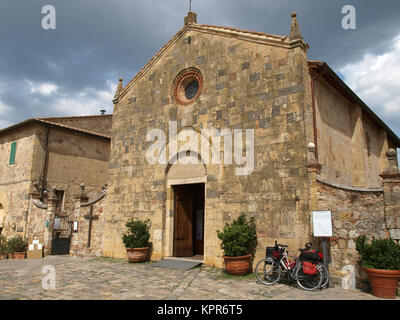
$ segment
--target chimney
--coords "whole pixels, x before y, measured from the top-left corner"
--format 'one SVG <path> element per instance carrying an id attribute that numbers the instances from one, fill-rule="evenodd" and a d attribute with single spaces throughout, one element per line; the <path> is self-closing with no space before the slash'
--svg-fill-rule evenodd
<path id="1" fill-rule="evenodd" d="M 184 25 L 191 24 L 196 24 L 197 22 L 197 14 L 193 12 L 190 11 L 186 17 L 185 17 L 184 21 Z"/>
<path id="2" fill-rule="evenodd" d="M 107 110 L 101 109 L 103 110 L 100 110 L 101 115 L 105 115 L 106 111 Z"/>

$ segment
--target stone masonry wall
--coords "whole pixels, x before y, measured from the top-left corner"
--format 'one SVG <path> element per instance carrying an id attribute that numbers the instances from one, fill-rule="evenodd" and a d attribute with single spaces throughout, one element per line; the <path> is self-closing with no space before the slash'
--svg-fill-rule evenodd
<path id="1" fill-rule="evenodd" d="M 24 130 L 17 130 L 13 132 L 4 134 L 0 138 L 0 203 L 3 208 L 0 224 L 3 227 L 2 234 L 8 237 L 18 235 L 25 236 L 29 205 L 29 192 L 31 185 L 30 178 L 33 154 L 34 128 L 30 126 Z M 9 165 L 11 145 L 15 140 L 16 148 L 15 163 Z"/>
<path id="2" fill-rule="evenodd" d="M 78 221 L 78 232 L 73 232 L 72 234 L 70 254 L 74 256 L 102 256 L 102 244 L 104 228 L 104 221 L 105 217 L 104 213 L 105 197 L 93 205 L 92 215 L 97 216 L 97 220 L 92 220 L 90 246 L 87 248 L 89 229 L 89 219 L 85 218 L 90 212 L 90 206 L 80 206 L 82 202 L 77 199 L 75 210 L 71 216 L 71 221 Z M 93 197 L 87 200 L 89 201 L 93 201 Z"/>
<path id="3" fill-rule="evenodd" d="M 216 232 L 243 212 L 256 217 L 259 242 L 257 258 L 263 254 L 266 245 L 271 245 L 275 239 L 297 249 L 309 240 L 308 229 L 309 221 L 306 170 L 306 143 L 304 135 L 305 82 L 304 76 L 307 72 L 307 61 L 305 52 L 299 47 L 291 49 L 240 40 L 234 37 L 221 36 L 189 30 L 176 42 L 114 107 L 112 148 L 109 170 L 110 176 L 104 239 L 104 256 L 126 257 L 121 239 L 125 222 L 129 217 L 150 218 L 152 222 L 153 260 L 165 256 L 165 217 L 172 214 L 166 207 L 166 166 L 151 165 L 146 161 L 145 153 L 150 144 L 146 139 L 146 132 L 155 127 L 167 133 L 169 121 L 177 121 L 178 128 L 189 127 L 198 130 L 204 128 L 255 129 L 255 168 L 250 176 L 235 176 L 235 165 L 207 166 L 206 198 L 205 203 L 205 259 L 207 264 L 222 266 L 222 254 Z M 171 99 L 172 85 L 176 76 L 187 67 L 197 68 L 202 73 L 204 80 L 204 90 L 199 99 L 189 106 L 176 105 Z"/>
<path id="4" fill-rule="evenodd" d="M 315 97 L 317 128 L 318 161 L 322 166 L 321 176 L 325 179 L 341 184 L 369 188 L 376 188 L 381 186 L 381 181 L 379 174 L 384 170 L 386 163 L 386 158 L 385 154 L 389 147 L 385 130 L 376 126 L 376 124 L 372 123 L 362 111 L 361 106 L 352 103 L 323 79 L 318 79 L 315 83 Z"/>
<path id="5" fill-rule="evenodd" d="M 347 265 L 351 265 L 355 267 L 358 277 L 360 277 L 360 272 L 358 264 L 358 254 L 355 248 L 355 239 L 361 235 L 365 235 L 369 238 L 385 238 L 387 235 L 385 223 L 384 200 L 383 191 L 369 192 L 354 191 L 336 187 L 323 183 L 317 182 L 318 196 L 318 210 L 330 210 L 332 214 L 333 237 L 330 244 L 330 268 L 333 275 L 341 277 L 345 276 L 347 272 L 342 272 L 342 268 Z"/>

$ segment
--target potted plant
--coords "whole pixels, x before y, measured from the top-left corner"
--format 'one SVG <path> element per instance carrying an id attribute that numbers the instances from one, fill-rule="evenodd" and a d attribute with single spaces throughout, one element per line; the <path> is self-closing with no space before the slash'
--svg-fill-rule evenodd
<path id="1" fill-rule="evenodd" d="M 125 225 L 127 228 L 127 232 L 123 235 L 122 239 L 125 246 L 127 250 L 127 254 L 129 262 L 142 262 L 147 260 L 149 251 L 151 244 L 149 241 L 150 237 L 150 220 L 142 220 L 131 218 Z"/>
<path id="2" fill-rule="evenodd" d="M 8 250 L 7 241 L 5 237 L 0 235 L 0 260 L 2 260 L 7 259 Z"/>
<path id="3" fill-rule="evenodd" d="M 28 247 L 27 242 L 23 240 L 24 239 L 20 236 L 16 236 L 8 240 L 8 246 L 7 244 L 10 259 L 25 259 L 27 248 Z"/>
<path id="4" fill-rule="evenodd" d="M 257 237 L 254 217 L 251 217 L 248 222 L 245 215 L 242 214 L 230 224 L 226 223 L 222 232 L 217 229 L 217 235 L 221 242 L 221 248 L 224 252 L 224 256 L 225 268 L 228 273 L 234 275 L 245 275 L 250 271 L 252 256 L 257 244 Z"/>
<path id="5" fill-rule="evenodd" d="M 356 250 L 360 253 L 360 258 L 359 262 L 362 268 L 366 273 L 373 292 L 373 295 L 384 298 L 391 299 L 395 298 L 398 285 L 398 281 L 400 277 L 400 245 L 391 239 L 374 239 L 368 244 L 365 236 L 361 236 L 356 239 Z"/>

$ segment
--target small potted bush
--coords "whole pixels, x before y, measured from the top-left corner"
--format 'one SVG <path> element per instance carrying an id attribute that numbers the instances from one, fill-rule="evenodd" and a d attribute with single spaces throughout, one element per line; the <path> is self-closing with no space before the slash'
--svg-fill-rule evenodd
<path id="1" fill-rule="evenodd" d="M 26 241 L 20 236 L 16 236 L 8 240 L 8 246 L 7 244 L 10 259 L 25 259 L 27 249 L 28 245 Z"/>
<path id="2" fill-rule="evenodd" d="M 368 276 L 368 279 L 372 289 L 373 295 L 384 298 L 391 299 L 395 298 L 398 285 L 398 281 L 400 277 L 400 245 L 391 239 L 374 239 L 368 244 L 365 236 L 361 236 L 356 239 L 356 249 L 360 255 L 359 263 Z"/>
<path id="3" fill-rule="evenodd" d="M 242 214 L 230 224 L 226 224 L 222 232 L 217 229 L 217 235 L 221 242 L 221 248 L 224 252 L 224 256 L 225 268 L 228 273 L 234 275 L 246 275 L 251 269 L 252 254 L 253 254 L 257 244 L 257 237 L 254 217 L 251 217 L 248 222 L 245 215 Z"/>
<path id="4" fill-rule="evenodd" d="M 147 260 L 151 243 L 149 242 L 150 236 L 150 220 L 140 220 L 132 218 L 126 223 L 127 231 L 123 236 L 122 239 L 125 246 L 127 250 L 127 254 L 129 262 L 133 263 L 138 262 L 142 262 Z"/>
<path id="5" fill-rule="evenodd" d="M 8 250 L 7 241 L 5 237 L 0 235 L 0 260 L 2 260 L 7 259 Z"/>

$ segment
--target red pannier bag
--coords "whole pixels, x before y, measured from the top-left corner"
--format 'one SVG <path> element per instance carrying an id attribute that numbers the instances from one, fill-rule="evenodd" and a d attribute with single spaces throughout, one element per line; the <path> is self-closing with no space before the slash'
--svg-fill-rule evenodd
<path id="1" fill-rule="evenodd" d="M 273 253 L 273 257 L 278 260 L 282 257 L 282 253 L 278 251 L 274 250 Z"/>
<path id="2" fill-rule="evenodd" d="M 315 264 L 311 262 L 303 261 L 302 265 L 303 269 L 303 273 L 307 275 L 315 275 L 316 273 L 316 268 L 317 270 L 316 264 Z"/>

